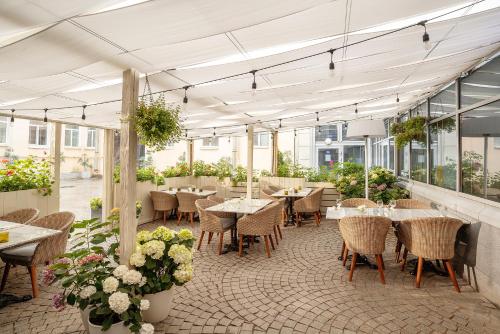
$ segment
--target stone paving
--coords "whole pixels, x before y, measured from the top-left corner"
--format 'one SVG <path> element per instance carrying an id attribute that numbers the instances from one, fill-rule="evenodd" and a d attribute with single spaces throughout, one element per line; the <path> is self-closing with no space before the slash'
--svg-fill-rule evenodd
<path id="1" fill-rule="evenodd" d="M 463 281 L 459 281 L 462 289 L 461 295 L 455 292 L 448 278 L 428 273 L 424 275 L 422 287 L 418 290 L 414 286 L 414 277 L 407 272 L 402 273 L 394 262 L 393 250 L 395 239 L 391 231 L 388 237 L 385 258 L 386 266 L 386 286 L 379 283 L 378 271 L 363 267 L 356 268 L 352 284 L 347 281 L 347 272 L 337 259 L 341 244 L 337 222 L 324 220 L 319 228 L 310 224 L 298 228 L 292 227 L 284 229 L 284 237 L 270 259 L 265 256 L 263 245 L 258 244 L 240 259 L 235 252 L 217 257 L 215 241 L 195 254 L 195 278 L 183 287 L 175 287 L 175 305 L 168 319 L 156 325 L 156 333 L 439 333 L 457 332 L 462 333 L 500 333 L 500 311 Z M 50 297 L 58 290 L 54 287 L 43 287 L 40 298 L 0 309 L 0 333 L 84 333 L 78 311 L 70 307 L 61 312 L 55 312 L 51 307 Z M 26 269 L 18 267 L 12 270 L 5 291 L 21 295 L 30 293 L 30 284 Z M 153 229 L 157 223 L 142 225 L 142 228 Z"/>

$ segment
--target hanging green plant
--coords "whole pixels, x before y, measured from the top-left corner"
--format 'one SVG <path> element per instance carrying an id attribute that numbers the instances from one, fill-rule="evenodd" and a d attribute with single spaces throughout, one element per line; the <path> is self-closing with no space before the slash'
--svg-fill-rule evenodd
<path id="1" fill-rule="evenodd" d="M 411 118 L 406 121 L 398 123 L 393 123 L 391 127 L 391 133 L 395 138 L 395 144 L 398 149 L 402 148 L 414 140 L 420 142 L 424 144 L 426 143 L 426 137 L 425 126 L 427 119 L 421 116 L 417 116 L 412 118 Z"/>
<path id="2" fill-rule="evenodd" d="M 182 134 L 182 128 L 180 122 L 180 106 L 172 104 L 167 104 L 162 93 L 155 99 L 153 98 L 147 77 L 146 76 L 145 92 L 147 89 L 147 94 L 144 94 L 138 104 L 137 111 L 135 117 L 135 127 L 138 136 L 141 143 L 156 151 L 164 149 L 170 143 L 177 142 Z"/>

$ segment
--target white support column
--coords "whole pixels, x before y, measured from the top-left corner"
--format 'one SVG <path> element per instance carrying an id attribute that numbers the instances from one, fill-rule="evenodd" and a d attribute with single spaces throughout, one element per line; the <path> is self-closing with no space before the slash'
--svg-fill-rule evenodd
<path id="1" fill-rule="evenodd" d="M 56 207 L 50 208 L 48 213 L 58 212 L 60 207 L 60 192 L 61 158 L 61 143 L 62 127 L 61 123 L 53 123 L 53 133 L 51 147 L 51 156 L 53 159 L 54 164 L 53 167 L 53 174 L 54 182 L 52 186 L 52 195 L 56 200 Z"/>
<path id="2" fill-rule="evenodd" d="M 247 199 L 252 199 L 253 169 L 253 125 L 249 125 L 248 127 L 247 138 Z"/>
<path id="3" fill-rule="evenodd" d="M 273 131 L 272 134 L 272 166 L 271 171 L 272 175 L 277 176 L 278 164 L 278 157 L 279 153 L 278 146 L 278 131 Z"/>
<path id="4" fill-rule="evenodd" d="M 194 158 L 194 144 L 193 139 L 188 139 L 187 141 L 186 139 L 187 147 L 187 155 L 186 159 L 189 166 L 190 170 L 192 170 Z"/>
<path id="5" fill-rule="evenodd" d="M 135 237 L 137 230 L 135 201 L 136 203 L 136 176 L 137 154 L 137 135 L 134 126 L 134 116 L 136 112 L 138 97 L 139 72 L 133 69 L 129 69 L 123 72 L 122 97 L 121 126 L 120 149 L 120 192 L 121 196 L 120 203 L 120 263 L 128 265 L 128 261 L 135 248 Z"/>
<path id="6" fill-rule="evenodd" d="M 114 164 L 114 130 L 106 129 L 104 132 L 104 136 L 103 169 L 103 196 L 102 217 L 102 221 L 105 221 L 113 207 L 114 203 L 114 182 L 113 178 Z"/>

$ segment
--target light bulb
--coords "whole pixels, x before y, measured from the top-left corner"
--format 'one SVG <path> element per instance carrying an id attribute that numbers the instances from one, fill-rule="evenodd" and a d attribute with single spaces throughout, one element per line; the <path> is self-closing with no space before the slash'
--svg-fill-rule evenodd
<path id="1" fill-rule="evenodd" d="M 426 41 L 424 41 L 424 49 L 427 51 L 431 50 L 432 46 L 431 42 L 428 40 Z"/>

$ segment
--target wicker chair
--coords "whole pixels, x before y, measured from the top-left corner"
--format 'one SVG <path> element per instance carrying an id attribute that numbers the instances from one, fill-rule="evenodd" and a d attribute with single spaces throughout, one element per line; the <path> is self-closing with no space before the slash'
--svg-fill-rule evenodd
<path id="1" fill-rule="evenodd" d="M 360 253 L 365 254 L 375 255 L 381 282 L 385 285 L 384 268 L 384 264 L 382 254 L 385 249 L 385 241 L 391 222 L 389 218 L 373 216 L 352 216 L 343 218 L 339 221 L 339 226 L 342 236 L 346 243 L 346 247 L 343 265 L 345 265 L 349 250 L 353 252 L 352 260 L 349 275 L 349 281 L 351 281 L 356 265 L 357 258 Z"/>
<path id="2" fill-rule="evenodd" d="M 204 197 L 192 192 L 185 192 L 181 191 L 176 194 L 179 203 L 178 210 L 178 225 L 180 224 L 184 215 L 186 218 L 186 222 L 189 219 L 191 225 L 194 226 L 194 215 L 197 211 L 197 208 L 195 204 L 196 200 L 205 198 Z"/>
<path id="3" fill-rule="evenodd" d="M 374 202 L 368 199 L 362 198 L 351 198 L 343 200 L 342 199 L 341 206 L 343 207 L 347 207 L 351 208 L 353 207 L 357 207 L 361 205 L 365 205 L 368 208 L 377 208 L 377 204 Z"/>
<path id="4" fill-rule="evenodd" d="M 258 196 L 262 199 L 268 199 L 273 201 L 274 202 L 280 202 L 282 207 L 280 223 L 277 226 L 279 234 L 281 235 L 280 224 L 281 224 L 288 219 L 288 215 L 286 205 L 286 198 L 282 198 L 280 199 L 271 195 L 277 192 L 269 188 L 264 188 L 260 190 L 260 196 Z"/>
<path id="5" fill-rule="evenodd" d="M 209 200 L 215 202 L 219 204 L 224 202 L 226 200 L 222 197 L 214 195 L 211 195 L 206 198 Z"/>
<path id="6" fill-rule="evenodd" d="M 269 189 L 274 193 L 279 191 L 284 188 L 278 186 L 269 184 L 267 187 Z"/>
<path id="7" fill-rule="evenodd" d="M 5 215 L 0 217 L 0 221 L 6 221 L 13 222 L 21 224 L 29 224 L 35 220 L 38 216 L 39 214 L 39 210 L 35 208 L 25 208 L 27 209 L 22 209 L 11 212 Z"/>
<path id="8" fill-rule="evenodd" d="M 243 248 L 243 236 L 263 236 L 264 238 L 267 257 L 270 257 L 269 241 L 274 251 L 275 248 L 273 240 L 271 235 L 273 232 L 276 220 L 280 213 L 281 208 L 279 202 L 274 202 L 261 210 L 253 214 L 244 216 L 237 221 L 237 230 L 239 238 L 239 256 L 242 256 Z"/>
<path id="9" fill-rule="evenodd" d="M 153 203 L 153 207 L 154 213 L 153 220 L 156 220 L 156 212 L 163 212 L 163 223 L 166 224 L 166 216 L 167 212 L 171 213 L 176 210 L 179 205 L 176 196 L 170 194 L 165 192 L 159 191 L 150 191 L 150 196 Z"/>
<path id="10" fill-rule="evenodd" d="M 224 235 L 225 232 L 234 229 L 235 225 L 235 217 L 233 213 L 215 212 L 206 211 L 207 208 L 219 204 L 208 199 L 199 199 L 195 202 L 200 218 L 200 226 L 201 234 L 199 240 L 197 249 L 200 250 L 205 233 L 208 232 L 208 240 L 207 244 L 210 244 L 210 242 L 214 233 L 218 233 L 219 237 L 218 254 L 221 255 L 222 251 Z"/>
<path id="11" fill-rule="evenodd" d="M 455 274 L 454 270 L 450 261 L 454 256 L 455 243 L 458 230 L 464 224 L 459 220 L 454 218 L 444 217 L 428 217 L 424 218 L 418 218 L 405 220 L 399 223 L 410 231 L 411 244 L 408 249 L 412 254 L 418 257 L 417 273 L 416 278 L 416 287 L 419 288 L 421 282 L 424 259 L 441 260 L 446 267 L 447 271 L 456 291 L 460 293 L 460 289 Z M 406 257 L 407 251 L 403 256 L 403 269 L 406 262 Z"/>
<path id="12" fill-rule="evenodd" d="M 316 225 L 319 226 L 321 219 L 321 213 L 320 209 L 322 196 L 324 190 L 325 189 L 321 187 L 312 191 L 310 194 L 303 198 L 299 199 L 294 202 L 294 210 L 296 217 L 297 226 L 301 227 L 302 219 L 302 215 L 305 213 L 313 214 L 315 218 Z"/>
<path id="13" fill-rule="evenodd" d="M 75 218 L 73 213 L 67 212 L 58 212 L 38 219 L 32 222 L 31 225 L 41 227 L 60 230 L 62 233 L 44 239 L 38 243 L 34 243 L 14 248 L 0 252 L 0 257 L 5 264 L 5 266 L 0 287 L 0 292 L 4 289 L 8 276 L 11 265 L 17 265 L 26 266 L 30 274 L 33 294 L 34 299 L 39 296 L 37 277 L 37 265 L 45 264 L 49 262 L 66 251 L 67 240 L 69 232 Z"/>
<path id="14" fill-rule="evenodd" d="M 395 227 L 394 232 L 397 238 L 397 241 L 395 249 L 395 259 L 396 263 L 399 263 L 401 254 L 402 245 L 410 244 L 411 241 L 409 237 L 409 231 L 405 231 L 401 232 L 401 229 L 404 229 L 406 227 L 400 227 L 398 223 L 394 223 Z M 413 199 L 400 199 L 396 201 L 396 209 L 431 209 L 431 206 L 428 204 L 419 200 Z M 410 249 L 409 246 L 404 249 Z"/>

